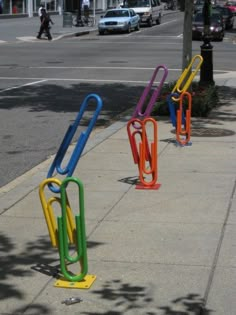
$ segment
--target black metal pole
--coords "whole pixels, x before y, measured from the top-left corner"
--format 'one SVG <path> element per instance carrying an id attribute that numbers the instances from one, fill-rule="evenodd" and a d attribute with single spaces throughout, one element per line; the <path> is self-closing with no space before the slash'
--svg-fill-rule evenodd
<path id="1" fill-rule="evenodd" d="M 204 25 L 203 40 L 203 44 L 201 47 L 201 56 L 203 57 L 203 61 L 202 65 L 200 69 L 200 80 L 199 84 L 202 85 L 214 85 L 213 74 L 213 47 L 210 42 L 210 35 L 209 30 L 210 32 L 211 16 L 211 1 L 209 0 L 205 0 L 202 12 L 203 13 Z"/>
<path id="2" fill-rule="evenodd" d="M 77 22 L 75 26 L 78 27 L 84 26 L 81 16 L 81 0 L 78 0 L 78 5 L 77 18 Z"/>

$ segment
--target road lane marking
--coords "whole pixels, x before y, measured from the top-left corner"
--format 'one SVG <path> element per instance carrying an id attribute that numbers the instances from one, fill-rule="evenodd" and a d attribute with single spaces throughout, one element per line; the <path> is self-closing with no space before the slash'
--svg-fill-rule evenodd
<path id="1" fill-rule="evenodd" d="M 45 79 L 41 79 L 43 80 L 28 83 L 21 85 L 8 88 L 0 91 L 0 93 L 7 91 L 14 90 L 12 89 L 17 89 L 27 86 L 33 85 L 47 81 L 49 80 Z M 22 80 L 24 79 L 20 78 L 18 78 Z M 7 79 L 6 77 L 5 79 Z"/>
<path id="2" fill-rule="evenodd" d="M 0 81 L 1 79 L 6 80 L 31 80 L 29 79 L 39 80 L 41 80 L 37 82 L 52 81 L 69 81 L 88 82 L 102 82 L 121 83 L 134 83 L 139 84 L 137 83 L 143 84 L 145 84 L 150 81 L 146 80 L 148 81 L 141 81 L 125 80 L 121 80 L 103 79 L 80 79 L 68 78 L 70 79 L 62 78 L 49 78 L 45 79 L 41 78 L 29 78 L 11 77 L 0 77 Z M 26 86 L 27 85 L 21 85 L 23 86 L 19 86 L 10 88 L 0 91 L 1 92 L 2 92 Z M 154 82 L 157 83 L 159 82 Z M 167 81 L 166 83 L 168 83 Z"/>
<path id="3" fill-rule="evenodd" d="M 140 71 L 147 70 L 154 70 L 157 68 L 149 67 L 120 67 L 108 66 L 104 67 L 98 66 L 31 66 L 27 67 L 23 67 L 23 68 L 34 69 L 75 69 L 96 70 L 138 70 L 136 71 L 142 70 Z M 46 79 L 44 78 L 30 78 L 10 77 L 0 77 L 0 79 L 20 79 L 30 80 L 32 79 L 37 80 Z M 236 71 L 226 70 L 214 70 L 215 75 L 217 73 L 236 73 Z M 180 72 L 183 70 L 180 68 L 168 68 L 168 71 L 172 71 Z M 57 78 L 46 78 L 49 80 L 61 80 L 63 79 Z M 9 66 L 0 66 L 0 70 L 2 68 L 9 68 Z M 71 80 L 69 79 L 64 79 L 67 80 Z M 76 79 L 71 79 L 74 80 L 78 80 Z"/>
<path id="4" fill-rule="evenodd" d="M 108 66 L 104 67 L 96 66 L 68 66 L 70 67 L 64 66 L 31 66 L 28 68 L 33 69 L 80 69 L 97 70 L 95 69 L 101 70 L 99 69 L 106 70 L 154 70 L 157 68 L 141 67 L 116 67 Z M 170 71 L 182 71 L 182 69 L 167 69 Z M 1 65 L 0 67 L 1 69 Z"/>
<path id="5" fill-rule="evenodd" d="M 47 81 L 65 81 L 70 82 L 68 81 L 83 82 L 94 82 L 101 83 L 105 82 L 112 83 L 125 83 L 142 84 L 146 84 L 150 81 L 149 80 L 145 81 L 137 80 L 128 80 L 106 79 L 89 79 L 81 78 L 83 79 L 75 78 L 52 78 L 54 77 L 48 78 L 32 78 L 23 77 L 25 78 L 19 77 L 0 77 L 0 80 L 37 80 L 37 81 L 24 84 L 24 85 L 8 88 L 1 91 L 0 92 L 8 91 L 14 89 L 23 87 L 28 85 L 32 85 L 40 83 Z M 214 70 L 214 75 L 217 75 L 217 77 L 227 77 L 235 76 L 236 71 L 218 70 Z M 108 69 L 125 70 L 130 70 L 130 68 L 108 67 Z M 79 67 L 77 68 L 92 69 L 96 68 L 100 69 L 104 69 L 104 67 Z M 147 70 L 153 70 L 153 68 L 131 68 L 133 69 L 142 70 L 146 69 Z M 181 73 L 182 69 L 169 69 L 169 71 L 177 71 Z M 155 84 L 159 83 L 159 81 L 154 81 Z M 200 78 L 197 74 L 196 79 Z M 164 82 L 168 84 L 168 81 Z M 49 67 L 47 68 L 51 68 L 53 67 Z M 57 67 L 60 68 L 62 67 Z"/>

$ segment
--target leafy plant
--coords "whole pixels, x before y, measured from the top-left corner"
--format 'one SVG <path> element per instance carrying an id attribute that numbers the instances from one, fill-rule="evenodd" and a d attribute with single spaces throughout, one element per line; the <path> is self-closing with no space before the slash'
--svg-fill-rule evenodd
<path id="1" fill-rule="evenodd" d="M 200 86 L 198 83 L 194 82 L 191 87 L 192 103 L 192 107 L 191 116 L 194 117 L 207 117 L 207 116 L 213 108 L 217 107 L 219 103 L 218 91 L 216 86 L 212 85 L 205 87 Z M 160 116 L 169 116 L 168 102 L 167 100 L 171 93 L 175 85 L 175 82 L 167 84 L 163 86 L 161 95 L 154 107 L 152 113 L 153 116 L 159 115 Z M 187 106 L 185 99 L 183 102 L 183 106 Z M 176 103 L 176 107 L 178 107 L 178 102 L 173 102 Z"/>

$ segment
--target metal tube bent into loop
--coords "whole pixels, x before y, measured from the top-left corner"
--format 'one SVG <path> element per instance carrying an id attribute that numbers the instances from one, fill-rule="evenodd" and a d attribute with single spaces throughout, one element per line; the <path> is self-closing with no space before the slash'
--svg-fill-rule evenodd
<path id="1" fill-rule="evenodd" d="M 185 68 L 175 85 L 172 91 L 172 93 L 175 93 L 176 92 L 180 94 L 188 90 L 189 87 L 197 73 L 201 66 L 203 61 L 203 59 L 201 55 L 195 55 L 192 59 L 190 63 L 187 68 Z M 196 62 L 196 65 L 194 70 L 192 72 L 192 68 L 195 62 Z M 178 99 L 176 99 L 173 97 L 171 98 L 175 101 L 179 101 L 179 97 Z"/>
<path id="2" fill-rule="evenodd" d="M 140 158 L 139 149 L 138 144 L 137 146 L 138 137 L 142 142 L 143 134 L 145 132 L 143 129 L 143 123 L 140 119 L 136 118 L 134 118 L 130 120 L 127 125 L 127 131 L 130 144 L 133 157 L 134 161 L 134 163 L 139 165 Z M 146 134 L 145 140 L 146 144 L 146 148 L 145 157 L 146 161 L 150 160 L 151 153 L 150 152 L 148 144 L 147 136 Z M 138 129 L 135 128 L 135 125 L 137 126 L 139 125 Z M 131 132 L 132 127 L 136 129 L 132 130 Z"/>
<path id="3" fill-rule="evenodd" d="M 61 193 L 62 211 L 62 215 L 58 219 L 59 250 L 60 260 L 60 264 L 62 272 L 64 276 L 67 280 L 76 282 L 83 280 L 86 275 L 88 271 L 87 253 L 86 236 L 85 225 L 84 202 L 84 190 L 82 182 L 78 178 L 72 177 L 68 177 L 61 183 Z M 76 226 L 76 232 L 75 230 L 76 238 L 76 248 L 77 252 L 75 256 L 71 256 L 69 253 L 69 247 L 67 233 L 67 229 L 66 208 L 67 198 L 66 189 L 69 182 L 73 182 L 77 185 L 79 193 L 79 214 L 75 216 Z M 68 271 L 66 261 L 73 262 L 80 262 L 81 271 L 77 276 Z"/>
<path id="4" fill-rule="evenodd" d="M 160 95 L 160 93 L 166 78 L 168 74 L 168 70 L 166 66 L 164 65 L 159 65 L 155 70 L 149 83 L 144 90 L 134 111 L 132 117 L 133 118 L 147 117 L 150 116 L 152 109 Z M 156 77 L 160 69 L 163 69 L 163 75 L 158 86 L 155 88 L 149 100 L 148 101 L 149 94 L 152 88 Z M 134 124 L 134 128 L 138 129 L 141 127 L 139 126 Z"/>
<path id="5" fill-rule="evenodd" d="M 143 185 L 143 186 L 147 186 L 150 187 L 156 184 L 157 180 L 157 122 L 152 118 L 148 117 L 143 120 L 142 139 L 142 141 L 139 146 L 140 154 L 139 174 L 140 180 Z M 148 167 L 146 164 L 146 151 L 150 151 L 149 147 L 149 143 L 147 139 L 146 128 L 146 124 L 148 123 L 152 123 L 153 127 L 153 142 L 151 142 L 151 152 L 148 162 Z M 148 175 L 152 174 L 152 180 L 148 182 L 144 179 L 144 174 Z"/>
<path id="6" fill-rule="evenodd" d="M 180 145 L 185 145 L 190 141 L 191 127 L 191 115 L 192 101 L 192 97 L 190 93 L 188 92 L 183 92 L 180 97 L 180 101 L 179 108 L 177 111 L 177 119 L 176 138 Z M 186 120 L 184 125 L 183 127 L 182 118 L 184 110 L 183 107 L 183 102 L 184 98 L 187 98 L 187 102 L 186 115 L 185 114 Z M 181 136 L 185 136 L 185 139 L 181 139 Z"/>
<path id="7" fill-rule="evenodd" d="M 177 128 L 176 127 L 176 102 L 173 101 L 173 99 L 179 99 L 179 94 L 177 93 L 171 93 L 171 94 L 167 96 L 167 102 L 170 115 L 171 120 L 173 127 Z M 183 122 L 185 120 L 184 116 L 183 118 Z"/>
<path id="8" fill-rule="evenodd" d="M 47 178 L 50 178 L 54 176 L 54 171 L 62 175 L 67 175 L 68 177 L 72 176 L 72 175 L 85 146 L 91 132 L 96 122 L 103 105 L 101 98 L 96 94 L 87 95 L 82 104 L 79 112 L 73 124 L 69 126 L 67 131 L 57 153 L 47 175 Z M 95 100 L 97 104 L 96 110 L 95 110 L 94 114 L 91 119 L 86 130 L 82 131 L 78 139 L 75 147 L 72 153 L 68 163 L 63 169 L 62 163 L 71 142 L 78 128 L 84 113 L 88 106 L 90 100 Z M 59 193 L 61 191 L 50 183 L 49 185 L 50 190 L 55 193 Z"/>
<path id="9" fill-rule="evenodd" d="M 53 204 L 57 202 L 60 206 L 61 209 L 61 200 L 60 198 L 55 196 L 51 197 L 47 200 L 45 192 L 45 187 L 49 185 L 50 184 L 56 184 L 59 188 L 60 190 L 61 182 L 61 181 L 55 178 L 49 178 L 42 181 L 39 187 L 39 193 L 41 204 L 43 209 L 44 215 L 48 229 L 51 242 L 53 247 L 58 247 L 58 231 L 55 214 L 54 213 Z M 67 230 L 68 238 L 71 244 L 76 242 L 75 241 L 74 233 L 75 229 L 75 223 L 73 218 L 73 214 L 71 208 L 69 204 L 68 198 L 66 198 L 66 206 L 67 226 Z"/>

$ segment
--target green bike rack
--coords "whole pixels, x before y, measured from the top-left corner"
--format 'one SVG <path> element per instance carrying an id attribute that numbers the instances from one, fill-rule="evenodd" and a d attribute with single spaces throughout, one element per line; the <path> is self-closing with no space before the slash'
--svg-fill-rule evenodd
<path id="1" fill-rule="evenodd" d="M 59 247 L 60 263 L 61 269 L 64 279 L 59 279 L 54 285 L 58 287 L 71 288 L 89 288 L 96 279 L 96 275 L 87 275 L 88 269 L 87 253 L 86 236 L 85 221 L 84 206 L 84 189 L 83 184 L 78 178 L 72 177 L 68 177 L 63 180 L 60 187 L 61 199 L 61 203 L 62 215 L 57 218 L 58 228 L 58 239 Z M 76 228 L 74 232 L 76 241 L 76 255 L 71 256 L 69 252 L 69 244 L 67 232 L 67 219 L 66 208 L 68 203 L 66 189 L 69 183 L 76 183 L 79 193 L 79 214 L 75 216 Z M 67 270 L 67 262 L 72 263 L 79 262 L 81 267 L 81 272 L 76 275 L 71 272 Z"/>

